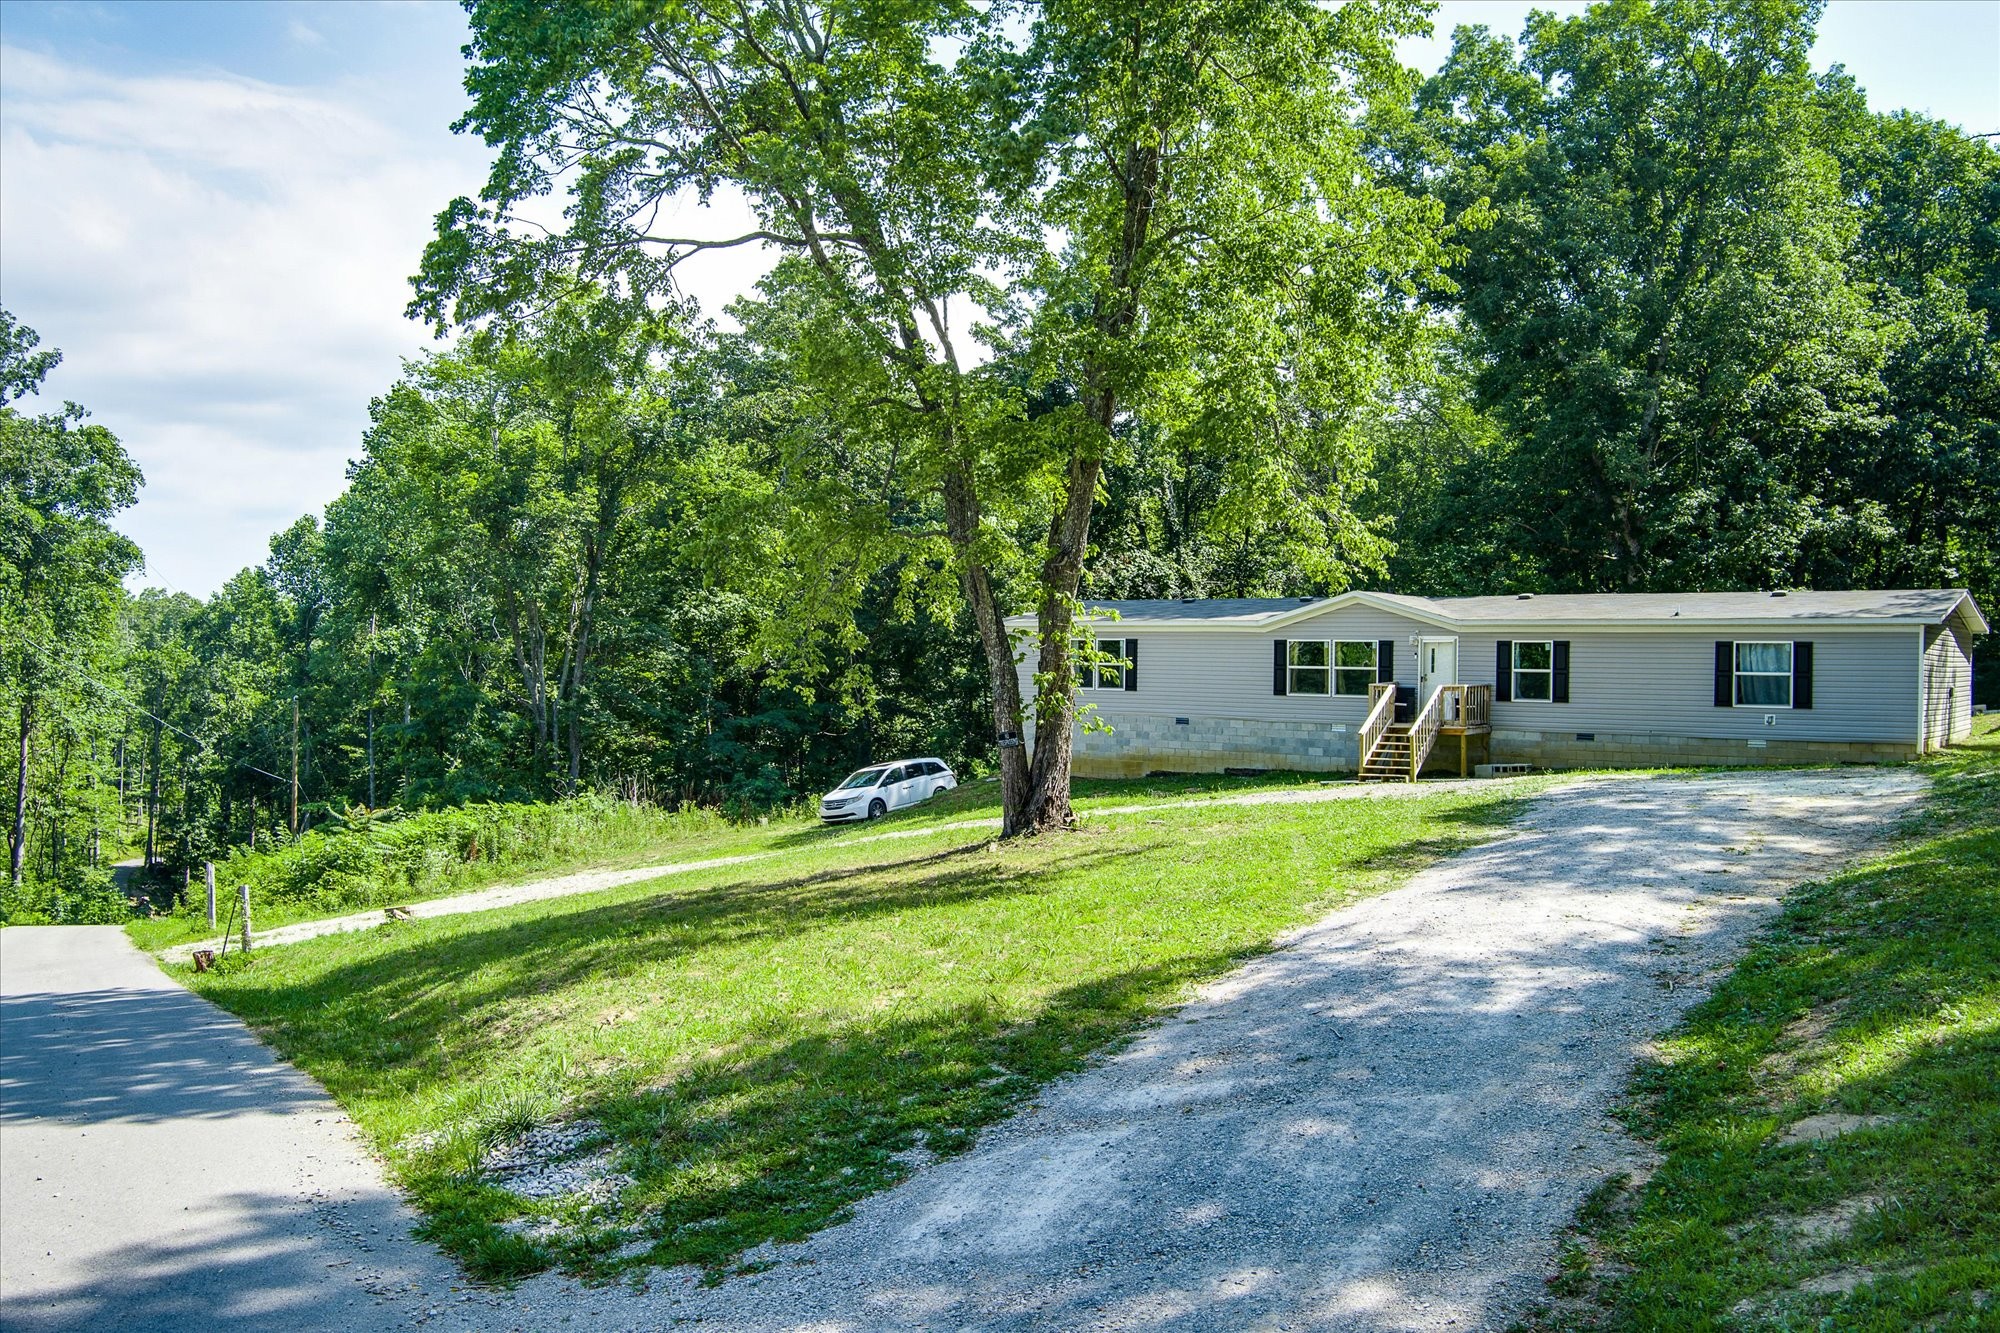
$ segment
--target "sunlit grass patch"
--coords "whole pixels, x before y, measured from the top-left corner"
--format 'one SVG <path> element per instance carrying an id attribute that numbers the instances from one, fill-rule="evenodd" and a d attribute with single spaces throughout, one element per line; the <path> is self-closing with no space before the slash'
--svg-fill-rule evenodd
<path id="1" fill-rule="evenodd" d="M 1648 1182 L 1581 1216 L 1547 1306 L 1527 1322 L 1534 1328 L 1663 1330 L 1735 1328 L 1875 1330 L 2000 1328 L 2000 1033 L 2000 727 L 1987 722 L 1972 743 L 1926 760 L 1934 791 L 1891 849 L 1865 863 L 1795 891 L 1746 959 L 1637 1074 L 1627 1122 L 1665 1155 Z"/>
<path id="2" fill-rule="evenodd" d="M 429 1232 L 483 1275 L 509 1277 L 554 1264 L 598 1275 L 639 1263 L 694 1263 L 722 1272 L 765 1241 L 801 1239 L 929 1158 L 964 1151 L 980 1131 L 1286 929 L 1496 833 L 1532 786 L 1501 784 L 1393 799 L 1215 808 L 1095 819 L 1074 833 L 996 845 L 989 830 L 933 827 L 910 839 L 805 838 L 772 860 L 473 915 L 419 921 L 268 951 L 239 970 L 191 979 L 327 1085 L 380 1148 L 427 1217 Z M 532 1128 L 572 1121 L 602 1126 L 608 1169 L 630 1179 L 616 1198 L 520 1199 L 478 1170 L 483 1158 Z"/>

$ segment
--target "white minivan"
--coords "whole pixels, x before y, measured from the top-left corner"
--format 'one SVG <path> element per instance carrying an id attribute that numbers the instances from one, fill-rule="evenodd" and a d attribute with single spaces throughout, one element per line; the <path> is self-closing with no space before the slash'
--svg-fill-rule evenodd
<path id="1" fill-rule="evenodd" d="M 854 773 L 821 799 L 820 816 L 824 822 L 834 823 L 877 818 L 894 809 L 912 805 L 957 786 L 956 778 L 949 766 L 935 758 L 917 758 L 868 767 Z"/>

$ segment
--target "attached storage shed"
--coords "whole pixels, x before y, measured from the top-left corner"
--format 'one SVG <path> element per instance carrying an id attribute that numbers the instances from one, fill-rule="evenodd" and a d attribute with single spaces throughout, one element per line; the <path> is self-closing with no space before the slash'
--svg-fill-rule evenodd
<path id="1" fill-rule="evenodd" d="M 1386 742 L 1378 706 L 1394 684 L 1400 732 L 1441 711 L 1446 736 L 1472 733 L 1494 761 L 1571 766 L 1903 760 L 1969 733 L 1972 643 L 1988 626 L 1962 589 L 1698 594 L 1551 595 L 1430 599 L 1360 591 L 1326 599 L 1228 599 L 1091 603 L 1087 620 L 1110 664 L 1081 672 L 1079 699 L 1109 730 L 1078 726 L 1077 772 L 1098 777 L 1249 767 L 1351 772 Z M 1457 762 L 1459 749 L 1447 743 L 1425 753 Z M 1024 693 L 1032 693 L 1033 653 L 1021 666 Z M 1032 618 L 1015 617 L 1009 627 L 1030 632 Z"/>

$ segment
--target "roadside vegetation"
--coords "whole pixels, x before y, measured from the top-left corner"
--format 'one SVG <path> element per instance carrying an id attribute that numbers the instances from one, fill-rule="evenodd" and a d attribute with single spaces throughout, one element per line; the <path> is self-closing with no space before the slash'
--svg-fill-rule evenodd
<path id="1" fill-rule="evenodd" d="M 902 1178 L 923 1155 L 961 1152 L 977 1133 L 1283 931 L 1495 833 L 1539 780 L 1308 804 L 1268 803 L 1099 816 L 1074 833 L 1004 842 L 952 815 L 994 810 L 996 797 L 977 786 L 922 818 L 891 821 L 910 837 L 869 839 L 797 825 L 763 830 L 786 857 L 492 912 L 405 923 L 268 951 L 188 982 L 239 1015 L 329 1088 L 374 1142 L 428 1219 L 428 1233 L 484 1277 L 515 1277 L 555 1264 L 594 1275 L 650 1264 L 694 1263 L 725 1272 L 761 1242 L 796 1240 L 837 1219 L 857 1200 Z M 554 1134 L 597 1185 L 539 1201 L 499 1188 L 492 1163 Z M 1199 795 L 1210 779 L 1116 784 L 1119 797 Z M 1115 806 L 1108 783 L 1089 796 Z"/>
<path id="2" fill-rule="evenodd" d="M 1551 1287 L 1555 1300 L 1528 1323 L 1537 1330 L 1839 1329 L 1846 1331 L 2000 1329 L 2000 723 L 1986 718 L 1971 742 L 1925 761 L 1936 783 L 1931 799 L 1890 852 L 1798 891 L 1749 955 L 1637 1074 L 1627 1122 L 1660 1156 L 1649 1179 L 1612 1181 L 1585 1207 Z"/>
<path id="3" fill-rule="evenodd" d="M 150 951 L 215 936 L 236 885 L 251 886 L 254 924 L 260 930 L 393 904 L 403 905 L 542 876 L 780 851 L 808 842 L 919 828 L 945 822 L 999 818 L 998 784 L 975 781 L 882 821 L 823 827 L 810 807 L 732 818 L 705 808 L 673 811 L 591 794 L 563 802 L 475 804 L 399 818 L 392 812 L 355 811 L 292 840 L 254 852 L 243 848 L 217 865 L 218 928 L 207 926 L 204 888 L 199 882 L 165 914 L 133 921 L 125 899 L 105 883 L 109 906 L 91 920 L 127 923 L 133 942 Z M 1346 779 L 1327 775 L 1270 773 L 1248 776 L 1195 774 L 1155 776 L 1142 782 L 1081 780 L 1076 785 L 1076 807 L 1084 811 L 1129 804 L 1317 788 Z M 82 920 L 73 894 L 67 920 Z"/>
<path id="4" fill-rule="evenodd" d="M 711 810 L 666 811 L 644 804 L 587 795 L 563 802 L 476 804 L 404 816 L 359 810 L 278 845 L 254 851 L 241 849 L 215 865 L 219 910 L 240 884 L 251 888 L 254 924 L 261 928 L 470 891 L 493 883 L 573 870 L 727 854 L 757 837 L 757 824 L 731 821 Z M 132 922 L 128 931 L 140 947 L 152 949 L 213 935 L 206 921 L 205 887 L 200 880 L 166 915 Z"/>

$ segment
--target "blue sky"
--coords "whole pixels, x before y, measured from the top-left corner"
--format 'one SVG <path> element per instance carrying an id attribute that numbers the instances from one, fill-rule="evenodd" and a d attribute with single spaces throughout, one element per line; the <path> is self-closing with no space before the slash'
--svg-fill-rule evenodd
<path id="1" fill-rule="evenodd" d="M 263 559 L 270 534 L 337 495 L 365 424 L 367 403 L 429 339 L 400 315 L 433 215 L 451 196 L 476 190 L 486 164 L 483 146 L 448 132 L 461 107 L 462 12 L 441 0 L 340 0 L 336 3 L 0 1 L 0 302 L 66 354 L 46 396 L 81 401 L 123 439 L 149 478 L 143 498 L 120 522 L 148 553 L 147 582 L 205 596 L 239 568 Z M 1907 106 L 1978 132 L 2000 131 L 2000 0 L 1835 0 L 1821 23 L 1816 65 L 1845 64 L 1879 109 Z M 1406 60 L 1428 72 L 1445 56 L 1453 26 L 1472 22 L 1515 35 L 1531 5 L 1510 0 L 1446 0 L 1436 17 L 1437 36 L 1407 44 Z M 756 279 L 765 265 L 752 253 L 719 254 L 689 285 L 711 310 Z"/>

